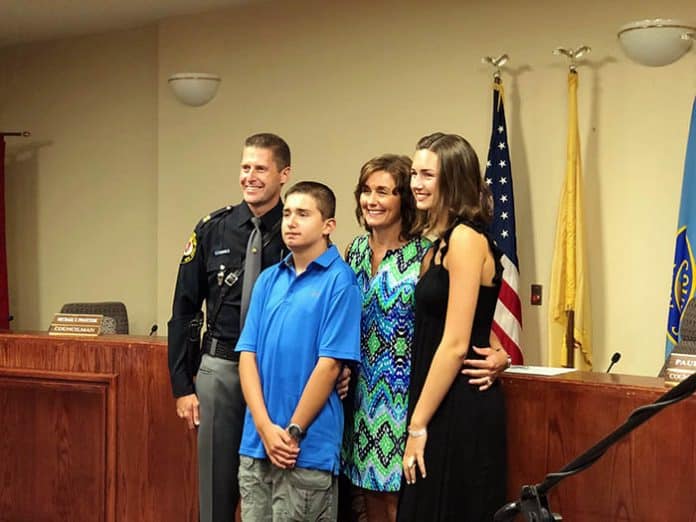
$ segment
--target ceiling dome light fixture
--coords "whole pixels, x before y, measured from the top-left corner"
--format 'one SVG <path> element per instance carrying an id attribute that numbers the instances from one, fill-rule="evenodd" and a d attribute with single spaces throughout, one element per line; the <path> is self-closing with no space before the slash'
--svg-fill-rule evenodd
<path id="1" fill-rule="evenodd" d="M 206 73 L 178 73 L 168 77 L 168 82 L 174 94 L 179 101 L 186 105 L 193 106 L 200 106 L 205 104 L 212 100 L 216 94 L 221 79 L 218 75 Z"/>
<path id="2" fill-rule="evenodd" d="M 658 18 L 653 20 L 645 20 L 628 23 L 620 28 L 617 35 L 622 48 L 628 57 L 639 64 L 656 67 L 667 65 L 676 61 L 691 48 L 692 42 L 690 38 L 683 38 L 683 35 L 694 32 L 696 28 L 679 20 Z"/>

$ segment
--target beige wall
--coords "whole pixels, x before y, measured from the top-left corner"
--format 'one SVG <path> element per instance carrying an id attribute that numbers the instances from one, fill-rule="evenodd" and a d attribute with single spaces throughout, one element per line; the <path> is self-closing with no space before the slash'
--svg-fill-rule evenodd
<path id="1" fill-rule="evenodd" d="M 157 167 L 156 144 L 156 109 L 157 31 L 151 28 L 11 48 L 0 51 L 0 129 L 30 129 L 32 138 L 8 140 L 7 184 L 6 191 L 10 297 L 15 329 L 46 330 L 52 316 L 67 301 L 123 300 L 127 305 L 133 333 L 147 333 L 156 316 L 156 197 Z"/>
<path id="2" fill-rule="evenodd" d="M 148 161 L 157 170 L 156 215 L 141 219 L 139 228 L 157 241 L 149 247 L 157 266 L 148 272 L 155 280 L 139 273 L 133 278 L 149 296 L 162 329 L 168 317 L 177 265 L 184 244 L 197 220 L 211 210 L 240 198 L 236 180 L 241 142 L 248 133 L 269 130 L 285 136 L 293 150 L 294 180 L 319 179 L 333 186 L 339 198 L 337 242 L 342 246 L 358 231 L 352 215 L 351 191 L 362 161 L 386 151 L 410 153 L 417 138 L 436 129 L 466 135 L 484 158 L 490 129 L 491 71 L 480 63 L 482 56 L 508 52 L 511 66 L 504 72 L 512 163 L 515 184 L 525 329 L 523 341 L 528 363 L 543 363 L 546 359 L 546 307 L 555 222 L 564 166 L 566 121 L 566 64 L 550 52 L 557 46 L 591 45 L 594 50 L 580 70 L 579 104 L 594 318 L 595 367 L 604 370 L 614 350 L 623 352 L 620 372 L 654 375 L 662 358 L 674 233 L 691 104 L 696 93 L 696 50 L 674 65 L 653 69 L 632 64 L 622 55 L 615 38 L 617 27 L 631 20 L 661 15 L 696 21 L 696 6 L 690 0 L 666 0 L 657 14 L 653 2 L 624 0 L 610 4 L 593 0 L 584 3 L 449 1 L 325 2 L 300 0 L 293 2 L 273 2 L 164 21 L 158 25 L 156 97 L 149 99 L 148 111 L 156 110 L 156 144 Z M 207 106 L 192 109 L 178 104 L 167 90 L 166 79 L 171 73 L 189 70 L 215 72 L 224 77 L 217 98 Z M 544 284 L 544 307 L 528 306 L 530 283 Z M 126 33 L 103 36 L 131 49 L 138 44 Z M 123 66 L 145 68 L 156 60 L 135 56 Z M 105 84 L 121 76 L 111 69 L 99 71 Z M 27 74 L 40 75 L 40 62 L 31 61 Z M 147 325 L 151 315 L 133 313 L 134 318 Z M 89 56 L 88 44 L 76 42 L 76 47 Z M 140 189 L 152 198 L 152 184 Z M 55 245 L 64 257 L 72 249 Z M 122 232 L 128 226 L 120 221 L 113 226 Z M 92 123 L 103 133 L 105 121 Z M 0 110 L 0 122 L 7 122 L 5 110 Z M 42 280 L 35 291 L 46 294 Z M 37 226 L 48 228 L 42 215 Z M 142 84 L 136 90 L 150 93 Z"/>

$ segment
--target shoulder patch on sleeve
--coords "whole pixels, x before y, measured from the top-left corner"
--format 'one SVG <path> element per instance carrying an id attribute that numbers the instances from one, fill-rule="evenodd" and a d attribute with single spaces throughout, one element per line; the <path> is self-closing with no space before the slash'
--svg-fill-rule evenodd
<path id="1" fill-rule="evenodd" d="M 196 232 L 193 232 L 187 243 L 186 243 L 181 262 L 181 264 L 185 264 L 193 260 L 196 254 L 197 248 L 197 239 Z"/>

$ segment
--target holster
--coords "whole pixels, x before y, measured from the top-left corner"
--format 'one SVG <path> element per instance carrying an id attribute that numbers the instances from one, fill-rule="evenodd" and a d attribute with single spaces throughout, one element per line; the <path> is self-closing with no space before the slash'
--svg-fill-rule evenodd
<path id="1" fill-rule="evenodd" d="M 188 323 L 187 328 L 186 341 L 187 363 L 191 376 L 196 376 L 201 360 L 201 331 L 203 324 L 203 312 L 199 311 L 193 319 Z"/>

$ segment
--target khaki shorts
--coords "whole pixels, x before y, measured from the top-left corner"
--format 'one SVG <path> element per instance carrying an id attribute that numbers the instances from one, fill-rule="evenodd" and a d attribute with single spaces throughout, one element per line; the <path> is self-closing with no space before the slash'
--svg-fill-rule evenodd
<path id="1" fill-rule="evenodd" d="M 288 521 L 299 522 L 333 522 L 337 519 L 338 499 L 337 478 L 330 472 L 303 468 L 285 469 L 278 468 L 265 459 L 256 459 L 240 455 L 239 482 L 241 501 L 242 522 L 284 522 Z"/>

